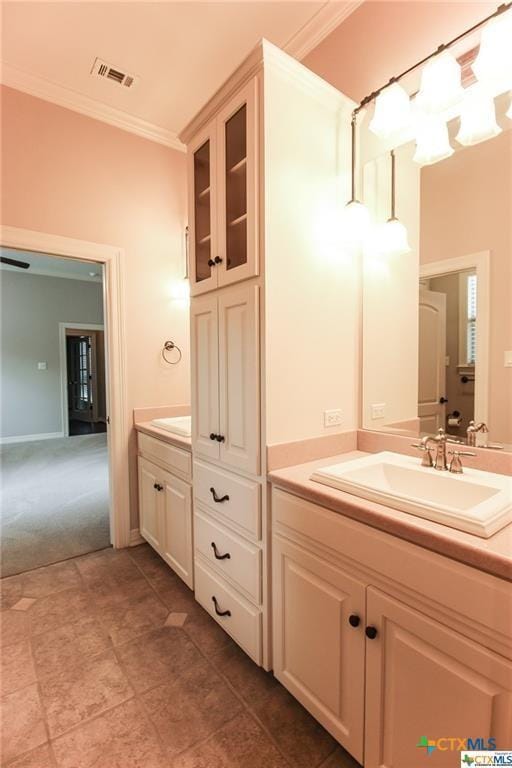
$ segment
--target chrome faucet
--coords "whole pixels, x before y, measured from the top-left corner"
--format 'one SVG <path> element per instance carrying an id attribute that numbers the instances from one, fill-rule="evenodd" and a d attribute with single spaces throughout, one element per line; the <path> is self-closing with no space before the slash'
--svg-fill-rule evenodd
<path id="1" fill-rule="evenodd" d="M 436 436 L 428 435 L 422 438 L 419 444 L 414 444 L 413 446 L 424 452 L 421 466 L 432 467 L 440 471 L 444 471 L 448 470 L 446 448 L 446 444 L 449 440 L 443 428 L 439 428 L 438 432 Z M 432 457 L 432 451 L 436 452 Z"/>
<path id="2" fill-rule="evenodd" d="M 466 432 L 467 438 L 467 445 L 474 447 L 477 445 L 477 433 L 480 432 L 486 435 L 490 432 L 487 426 L 483 421 L 476 425 L 474 421 L 470 421 Z M 487 443 L 487 438 L 484 438 L 484 442 Z"/>
<path id="3" fill-rule="evenodd" d="M 456 474 L 463 474 L 463 467 L 460 456 L 476 456 L 476 452 L 466 451 L 462 451 L 458 450 L 456 451 L 451 451 L 450 454 L 452 458 L 449 465 L 449 472 Z"/>

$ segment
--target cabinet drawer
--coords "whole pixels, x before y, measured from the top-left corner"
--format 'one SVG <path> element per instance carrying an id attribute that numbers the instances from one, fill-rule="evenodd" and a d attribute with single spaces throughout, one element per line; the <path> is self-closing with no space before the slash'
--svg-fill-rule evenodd
<path id="1" fill-rule="evenodd" d="M 191 454 L 183 450 L 145 434 L 138 432 L 138 443 L 139 453 L 148 458 L 157 461 L 168 469 L 184 479 L 191 480 L 192 464 Z"/>
<path id="2" fill-rule="evenodd" d="M 205 514 L 200 509 L 196 509 L 194 516 L 195 546 L 197 551 L 201 553 L 204 558 L 210 562 L 213 568 L 219 571 L 236 586 L 243 590 L 248 597 L 257 603 L 261 603 L 261 552 L 258 547 L 245 541 Z"/>
<path id="3" fill-rule="evenodd" d="M 257 664 L 261 664 L 261 641 L 262 629 L 261 612 L 249 603 L 222 579 L 211 571 L 206 564 L 201 564 L 196 557 L 195 568 L 195 591 L 196 599 L 205 609 L 245 651 Z M 214 597 L 219 611 L 229 611 L 230 615 L 219 616 L 216 611 Z"/>
<path id="4" fill-rule="evenodd" d="M 212 511 L 237 531 L 254 539 L 260 539 L 260 485 L 256 482 L 239 477 L 199 461 L 194 461 L 194 498 Z M 213 491 L 215 491 L 215 497 L 220 500 L 215 502 Z"/>

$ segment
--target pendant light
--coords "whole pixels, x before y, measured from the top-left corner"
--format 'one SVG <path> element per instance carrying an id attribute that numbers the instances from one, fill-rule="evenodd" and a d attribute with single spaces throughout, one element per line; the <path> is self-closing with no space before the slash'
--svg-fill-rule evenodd
<path id="1" fill-rule="evenodd" d="M 351 122 L 351 198 L 344 208 L 342 219 L 342 236 L 344 241 L 348 244 L 354 246 L 359 246 L 362 242 L 365 236 L 370 223 L 370 214 L 365 205 L 356 199 L 356 115 L 353 114 Z"/>
<path id="2" fill-rule="evenodd" d="M 407 231 L 405 227 L 396 217 L 395 192 L 396 181 L 395 176 L 395 154 L 392 149 L 390 153 L 391 161 L 391 215 L 387 222 L 379 227 L 378 231 L 379 249 L 382 255 L 388 257 L 406 255 L 411 249 L 408 242 Z"/>
<path id="3" fill-rule="evenodd" d="M 439 54 L 433 57 L 425 66 L 422 72 L 420 89 L 415 102 L 425 112 L 439 114 L 459 103 L 463 96 L 464 91 L 461 81 L 461 67 L 452 54 L 444 49 Z"/>
<path id="4" fill-rule="evenodd" d="M 376 98 L 374 114 L 369 126 L 369 128 L 374 134 L 383 139 L 389 139 L 400 134 L 401 132 L 409 127 L 411 122 L 411 107 L 409 95 L 397 82 L 393 82 L 381 91 Z"/>
<path id="5" fill-rule="evenodd" d="M 502 10 L 493 18 L 488 23 L 482 30 L 479 52 L 472 66 L 474 72 L 479 82 L 491 96 L 495 96 L 508 90 L 512 89 L 512 8 L 507 10 Z"/>
<path id="6" fill-rule="evenodd" d="M 413 161 L 421 165 L 430 165 L 447 158 L 453 154 L 454 150 L 450 144 L 447 124 L 439 115 L 431 114 L 427 114 L 419 111 L 416 117 L 415 127 L 416 141 L 416 150 L 413 159 Z"/>
<path id="7" fill-rule="evenodd" d="M 461 107 L 460 128 L 456 138 L 459 143 L 465 146 L 470 146 L 489 139 L 499 134 L 501 130 L 496 121 L 496 112 L 493 96 L 486 92 L 480 83 L 475 83 L 467 92 Z"/>

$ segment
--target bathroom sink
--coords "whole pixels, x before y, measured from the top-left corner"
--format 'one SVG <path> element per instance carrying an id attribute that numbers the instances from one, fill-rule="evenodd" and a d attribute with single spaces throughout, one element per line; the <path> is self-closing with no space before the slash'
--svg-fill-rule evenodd
<path id="1" fill-rule="evenodd" d="M 190 437 L 191 435 L 191 416 L 184 416 L 182 417 L 162 418 L 158 418 L 151 421 L 152 425 L 181 436 Z"/>
<path id="2" fill-rule="evenodd" d="M 489 537 L 512 521 L 512 478 L 502 475 L 465 468 L 464 473 L 459 475 L 420 466 L 420 459 L 390 452 L 383 452 L 321 468 L 311 475 L 312 480 L 366 499 L 485 538 Z"/>

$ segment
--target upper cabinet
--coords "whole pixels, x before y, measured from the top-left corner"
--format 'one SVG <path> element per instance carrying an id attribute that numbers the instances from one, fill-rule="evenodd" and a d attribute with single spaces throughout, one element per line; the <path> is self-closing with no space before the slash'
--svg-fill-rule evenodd
<path id="1" fill-rule="evenodd" d="M 194 138 L 188 149 L 188 186 L 190 191 L 189 212 L 191 219 L 190 262 L 191 294 L 196 295 L 258 275 L 257 238 L 257 79 L 253 78 L 226 103 L 218 113 Z"/>

